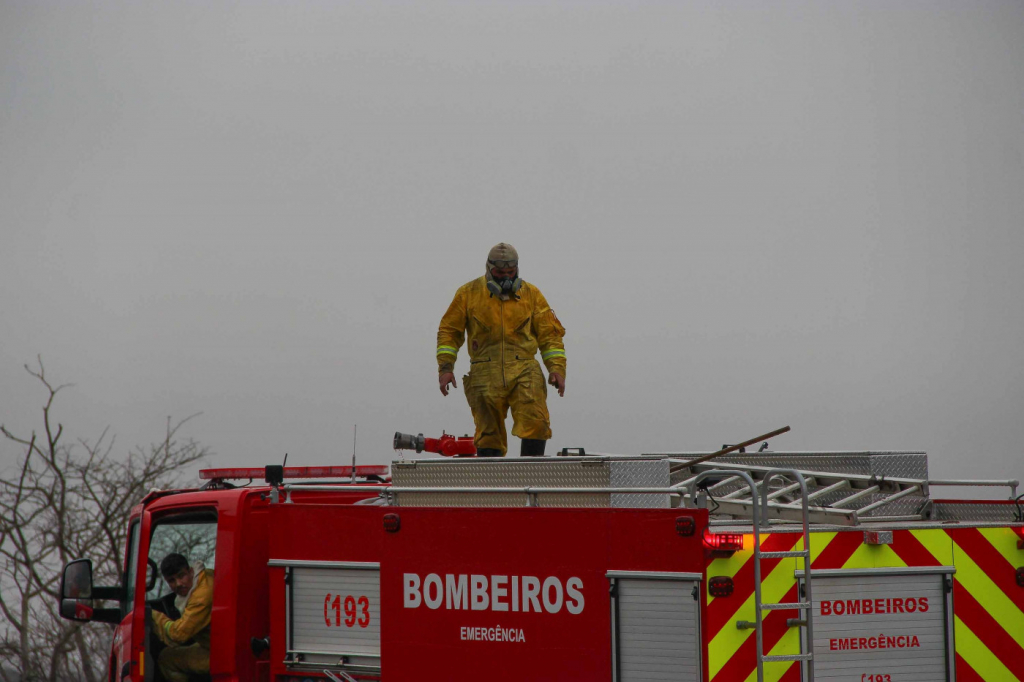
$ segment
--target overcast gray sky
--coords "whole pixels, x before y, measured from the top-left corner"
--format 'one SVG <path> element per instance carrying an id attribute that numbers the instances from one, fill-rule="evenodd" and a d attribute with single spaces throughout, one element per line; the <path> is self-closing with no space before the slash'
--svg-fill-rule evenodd
<path id="1" fill-rule="evenodd" d="M 438 393 L 434 355 L 437 324 L 458 286 L 482 273 L 486 250 L 500 240 L 518 247 L 523 277 L 541 288 L 567 328 L 568 386 L 565 398 L 550 397 L 555 446 L 610 452 L 710 449 L 788 424 L 794 432 L 772 442 L 776 449 L 925 449 L 935 476 L 1024 477 L 1024 2 L 175 2 L 0 2 L 0 421 L 21 433 L 36 427 L 43 394 L 21 366 L 41 354 L 53 380 L 76 384 L 61 397 L 56 415 L 75 436 L 95 438 L 107 424 L 118 434 L 118 451 L 159 439 L 166 417 L 203 412 L 186 430 L 216 452 L 213 464 L 322 463 L 348 462 L 357 423 L 361 462 L 390 462 L 392 432 L 470 432 L 473 423 L 461 389 L 446 399 Z M 0 443 L 4 463 L 18 453 Z"/>

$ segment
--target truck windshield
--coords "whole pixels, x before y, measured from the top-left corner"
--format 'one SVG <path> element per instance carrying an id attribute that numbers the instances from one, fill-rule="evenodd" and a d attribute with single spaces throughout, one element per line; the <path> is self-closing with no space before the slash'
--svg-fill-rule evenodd
<path id="1" fill-rule="evenodd" d="M 159 573 L 158 567 L 165 558 L 173 554 L 179 554 L 194 568 L 201 564 L 204 569 L 213 569 L 215 565 L 216 533 L 216 514 L 212 512 L 192 513 L 177 515 L 159 520 L 154 526 L 150 540 L 147 583 L 150 587 L 146 595 L 147 601 L 162 598 L 170 593 L 168 586 Z"/>

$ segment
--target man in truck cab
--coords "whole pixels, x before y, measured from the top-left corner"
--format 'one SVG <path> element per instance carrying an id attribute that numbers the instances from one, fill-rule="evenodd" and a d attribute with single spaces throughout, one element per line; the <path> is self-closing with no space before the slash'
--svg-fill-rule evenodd
<path id="1" fill-rule="evenodd" d="M 158 668 L 167 682 L 189 682 L 191 675 L 208 675 L 210 660 L 210 629 L 213 593 L 213 570 L 204 568 L 201 562 L 191 566 L 182 554 L 172 553 L 165 557 L 160 564 L 160 572 L 174 594 L 174 605 L 181 617 L 174 619 L 156 610 L 151 612 L 152 630 L 166 647 L 158 655 Z"/>

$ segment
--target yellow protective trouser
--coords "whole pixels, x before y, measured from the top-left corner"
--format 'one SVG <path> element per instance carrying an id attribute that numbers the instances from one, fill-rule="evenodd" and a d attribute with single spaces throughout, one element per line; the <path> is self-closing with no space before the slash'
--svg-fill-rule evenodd
<path id="1" fill-rule="evenodd" d="M 547 390 L 543 374 L 536 360 L 525 361 L 502 366 L 500 362 L 489 361 L 472 363 L 470 373 L 463 377 L 464 390 L 474 418 L 475 426 L 474 443 L 478 449 L 485 448 L 500 449 L 503 456 L 507 450 L 507 438 L 505 421 L 510 407 L 513 419 L 512 434 L 522 439 L 547 440 L 551 438 L 550 418 L 546 402 Z"/>
<path id="2" fill-rule="evenodd" d="M 158 666 L 164 678 L 169 682 L 188 682 L 190 674 L 208 674 L 210 667 L 210 651 L 198 644 L 193 644 L 188 646 L 169 646 L 161 651 L 158 658 Z"/>

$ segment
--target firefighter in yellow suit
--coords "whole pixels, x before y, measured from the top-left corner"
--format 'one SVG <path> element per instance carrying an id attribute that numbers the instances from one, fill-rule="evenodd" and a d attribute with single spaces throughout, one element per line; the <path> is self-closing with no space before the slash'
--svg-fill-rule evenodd
<path id="1" fill-rule="evenodd" d="M 165 557 L 161 563 L 160 570 L 169 587 L 175 594 L 175 606 L 181 614 L 178 619 L 172 619 L 156 610 L 151 612 L 153 630 L 166 647 L 158 655 L 158 666 L 165 680 L 169 682 L 188 682 L 191 674 L 208 674 L 210 667 L 210 625 L 211 621 L 214 577 L 212 569 L 205 569 L 201 563 L 190 566 L 184 556 L 174 553 Z"/>
<path id="2" fill-rule="evenodd" d="M 510 408 L 513 418 L 512 434 L 522 439 L 520 456 L 539 456 L 544 454 L 545 444 L 551 437 L 550 419 L 546 401 L 547 390 L 543 374 L 535 357 L 539 350 L 549 373 L 548 382 L 564 396 L 566 360 L 563 338 L 565 330 L 542 294 L 536 287 L 519 279 L 518 254 L 511 245 L 499 243 L 488 254 L 485 275 L 460 287 L 440 323 L 437 338 L 437 356 L 440 391 L 447 397 L 450 386 L 458 387 L 453 373 L 458 351 L 466 341 L 470 359 L 470 371 L 463 379 L 463 387 L 475 421 L 475 444 L 479 456 L 504 456 L 507 450 L 505 419 Z"/>

